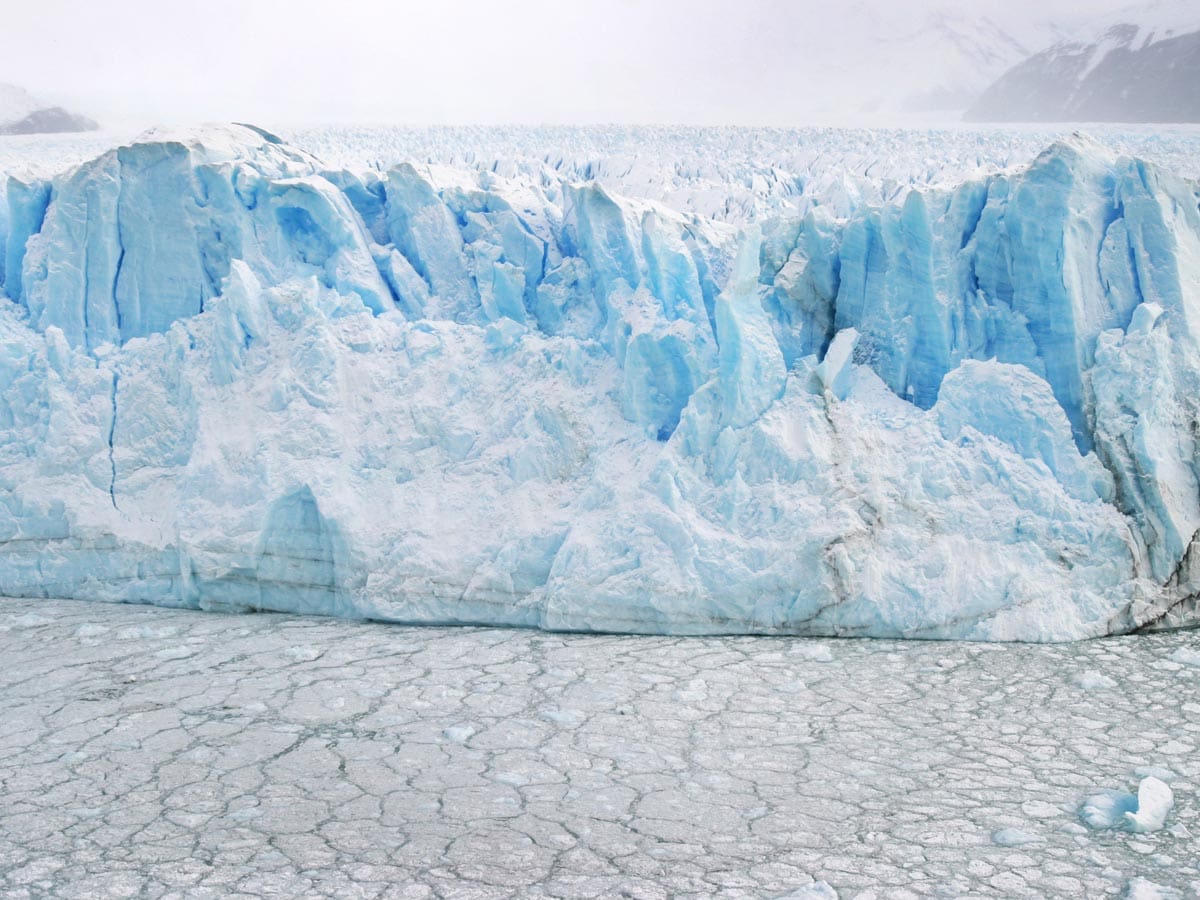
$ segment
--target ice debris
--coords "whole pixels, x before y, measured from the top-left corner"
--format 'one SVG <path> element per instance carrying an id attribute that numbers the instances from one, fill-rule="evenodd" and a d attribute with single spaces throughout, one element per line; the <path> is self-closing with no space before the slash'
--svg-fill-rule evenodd
<path id="1" fill-rule="evenodd" d="M 1172 653 L 1169 657 L 1171 661 L 1185 665 L 1200 668 L 1200 649 L 1187 647 L 1183 647 Z"/>
<path id="2" fill-rule="evenodd" d="M 1044 842 L 1045 839 L 1038 835 L 1016 828 L 1005 828 L 992 833 L 992 842 L 999 846 L 1015 847 Z"/>
<path id="3" fill-rule="evenodd" d="M 1077 675 L 1073 680 L 1082 690 L 1093 691 L 1104 691 L 1117 689 L 1118 685 L 1115 679 L 1094 670 L 1088 670 Z"/>
<path id="4" fill-rule="evenodd" d="M 1171 887 L 1165 886 L 1141 877 L 1136 877 L 1128 881 L 1124 895 L 1127 900 L 1183 900 L 1184 896 L 1182 891 Z"/>
<path id="5" fill-rule="evenodd" d="M 1090 827 L 1096 829 L 1119 829 L 1139 833 L 1155 832 L 1162 828 L 1174 802 L 1173 793 L 1168 785 L 1157 777 L 1147 776 L 1142 779 L 1136 795 L 1122 791 L 1106 790 L 1088 797 L 1081 806 L 1080 817 Z"/>
<path id="6" fill-rule="evenodd" d="M 815 881 L 810 884 L 784 894 L 777 900 L 838 900 L 838 895 L 831 885 L 824 881 Z"/>

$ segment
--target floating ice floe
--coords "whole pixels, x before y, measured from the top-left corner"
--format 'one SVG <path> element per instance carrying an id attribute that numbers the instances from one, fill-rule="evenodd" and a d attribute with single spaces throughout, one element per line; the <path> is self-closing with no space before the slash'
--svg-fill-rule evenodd
<path id="1" fill-rule="evenodd" d="M 1186 647 L 1178 649 L 1169 656 L 1169 660 L 1188 666 L 1200 668 L 1200 649 Z"/>
<path id="2" fill-rule="evenodd" d="M 1155 832 L 1162 828 L 1174 802 L 1173 793 L 1168 785 L 1157 777 L 1147 776 L 1141 780 L 1137 794 L 1114 790 L 1106 790 L 1086 798 L 1080 810 L 1080 817 L 1090 827 L 1096 829 L 1119 829 L 1139 833 Z"/>
<path id="3" fill-rule="evenodd" d="M 1174 888 L 1164 886 L 1144 878 L 1136 877 L 1128 882 L 1124 896 L 1128 900 L 1183 900 L 1183 892 Z"/>
<path id="4" fill-rule="evenodd" d="M 992 836 L 993 843 L 1007 847 L 1015 847 L 1044 842 L 1044 837 L 1016 828 L 1006 828 L 994 832 Z"/>

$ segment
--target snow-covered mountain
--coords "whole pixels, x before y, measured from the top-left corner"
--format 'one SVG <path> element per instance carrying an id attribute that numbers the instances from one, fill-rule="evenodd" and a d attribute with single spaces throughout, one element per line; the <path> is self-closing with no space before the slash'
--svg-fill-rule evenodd
<path id="1" fill-rule="evenodd" d="M 855 86 L 861 112 L 912 114 L 957 112 L 967 107 L 997 76 L 1030 54 L 1031 50 L 1054 37 L 1053 25 L 1042 25 L 1020 29 L 987 16 L 965 11 L 958 7 L 934 8 L 918 19 L 908 16 L 903 8 L 889 16 L 881 16 L 879 9 L 863 6 L 864 28 L 870 40 L 862 47 L 865 58 L 859 68 L 864 83 Z"/>
<path id="2" fill-rule="evenodd" d="M 1187 0 L 1132 8 L 1089 28 L 1082 37 L 1061 41 L 1011 68 L 985 91 L 965 114 L 969 121 L 1103 121 L 1126 122 L 1199 122 L 1200 114 L 1200 4 Z"/>
<path id="3" fill-rule="evenodd" d="M 1015 17 L 1001 9 L 971 8 L 930 0 L 885 6 L 860 0 L 816 13 L 807 2 L 785 10 L 772 9 L 770 21 L 752 24 L 750 37 L 730 54 L 759 58 L 764 83 L 796 83 L 793 114 L 797 117 L 846 124 L 888 124 L 920 117 L 931 119 L 956 117 L 1001 73 L 1062 35 L 1052 24 Z"/>
<path id="4" fill-rule="evenodd" d="M 961 109 L 971 102 L 994 76 L 1028 54 L 1029 48 L 1025 42 L 990 18 L 971 16 L 959 10 L 942 10 L 933 13 L 914 29 L 880 40 L 880 46 L 901 53 L 934 61 L 933 68 L 921 67 L 918 71 L 925 74 L 927 87 L 909 83 L 902 103 L 903 108 L 913 111 Z M 904 60 L 897 58 L 891 69 L 899 76 L 904 70 Z"/>
<path id="5" fill-rule="evenodd" d="M 63 133 L 97 130 L 98 126 L 96 122 L 86 117 L 57 106 L 44 103 L 24 89 L 15 85 L 0 83 L 0 135 L 26 134 Z"/>

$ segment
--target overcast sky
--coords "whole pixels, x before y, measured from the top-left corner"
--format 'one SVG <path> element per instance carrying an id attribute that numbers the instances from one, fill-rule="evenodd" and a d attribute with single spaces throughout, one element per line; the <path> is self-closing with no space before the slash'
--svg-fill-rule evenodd
<path id="1" fill-rule="evenodd" d="M 954 22 L 987 16 L 1027 46 L 1046 40 L 1044 24 L 1104 16 L 1130 0 L 726 0 L 396 0 L 5 0 L 0 79 L 107 120 L 253 120 L 269 126 L 321 121 L 468 122 L 668 122 L 785 124 L 828 117 L 830 110 L 859 108 L 877 92 L 889 96 L 941 81 L 963 81 L 963 61 L 931 50 L 918 35 L 938 10 L 948 10 Z"/>

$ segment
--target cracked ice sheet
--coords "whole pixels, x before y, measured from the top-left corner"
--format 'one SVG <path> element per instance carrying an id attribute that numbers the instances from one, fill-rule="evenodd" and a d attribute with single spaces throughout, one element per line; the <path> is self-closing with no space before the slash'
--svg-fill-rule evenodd
<path id="1" fill-rule="evenodd" d="M 604 637 L 481 629 L 419 629 L 271 615 L 237 616 L 71 602 L 1 601 L 0 632 L 0 896 L 355 896 L 430 897 L 779 896 L 824 880 L 846 897 L 962 896 L 1118 897 L 1138 877 L 1194 897 L 1200 877 L 1200 671 L 1170 658 L 1198 641 L 1196 633 L 1160 634 L 1054 646 L 730 638 Z M 1150 769 L 1170 779 L 1177 800 L 1163 832 L 1143 835 L 1085 830 L 1077 806 L 1098 788 L 1130 788 Z"/>

